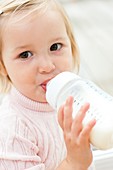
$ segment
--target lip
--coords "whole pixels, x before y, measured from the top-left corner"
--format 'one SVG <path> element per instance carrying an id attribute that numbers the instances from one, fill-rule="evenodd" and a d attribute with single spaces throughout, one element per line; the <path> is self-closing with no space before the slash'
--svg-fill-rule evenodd
<path id="1" fill-rule="evenodd" d="M 47 83 L 53 78 L 51 78 L 47 80 L 42 83 L 41 84 L 42 89 L 46 92 L 47 88 Z"/>

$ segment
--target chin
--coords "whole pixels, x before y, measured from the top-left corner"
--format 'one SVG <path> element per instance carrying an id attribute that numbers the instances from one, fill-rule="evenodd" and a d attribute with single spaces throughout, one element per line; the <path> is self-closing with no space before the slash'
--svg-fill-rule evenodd
<path id="1" fill-rule="evenodd" d="M 41 98 L 39 98 L 38 97 L 37 102 L 44 103 L 48 103 L 45 97 Z"/>

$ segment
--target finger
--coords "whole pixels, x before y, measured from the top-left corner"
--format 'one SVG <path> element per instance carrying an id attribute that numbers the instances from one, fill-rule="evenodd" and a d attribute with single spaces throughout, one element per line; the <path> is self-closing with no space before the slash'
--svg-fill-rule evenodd
<path id="1" fill-rule="evenodd" d="M 91 131 L 94 126 L 95 126 L 96 122 L 96 120 L 94 119 L 92 120 L 86 125 L 85 126 L 81 132 L 80 135 L 80 140 L 83 140 L 83 138 L 87 140 L 89 140 Z"/>
<path id="2" fill-rule="evenodd" d="M 88 111 L 90 105 L 88 104 L 90 103 L 85 103 L 80 109 L 76 116 L 75 116 L 72 127 L 72 134 L 74 134 L 73 137 L 78 137 L 80 133 L 81 132 L 83 127 L 82 123 L 87 111 Z"/>
<path id="3" fill-rule="evenodd" d="M 90 106 L 90 104 L 88 103 L 86 103 L 82 106 L 81 107 L 77 115 L 78 117 L 78 121 L 81 122 L 82 122 L 86 114 L 86 113 L 88 110 Z"/>
<path id="4" fill-rule="evenodd" d="M 71 131 L 72 121 L 72 114 L 73 110 L 72 105 L 73 107 L 73 97 L 71 96 L 69 96 L 66 101 L 64 108 L 64 131 L 69 132 Z"/>

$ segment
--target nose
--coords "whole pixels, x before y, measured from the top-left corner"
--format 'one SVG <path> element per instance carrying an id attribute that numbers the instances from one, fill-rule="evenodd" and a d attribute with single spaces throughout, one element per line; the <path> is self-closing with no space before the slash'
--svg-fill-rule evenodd
<path id="1" fill-rule="evenodd" d="M 52 60 L 53 59 L 48 58 L 44 58 L 42 57 L 39 64 L 39 71 L 41 74 L 44 73 L 49 73 L 55 70 L 55 65 Z"/>

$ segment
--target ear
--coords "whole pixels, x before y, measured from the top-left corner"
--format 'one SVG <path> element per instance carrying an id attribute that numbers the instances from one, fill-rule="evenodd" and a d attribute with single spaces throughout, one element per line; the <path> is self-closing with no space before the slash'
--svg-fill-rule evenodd
<path id="1" fill-rule="evenodd" d="M 7 76 L 7 72 L 5 67 L 2 61 L 0 61 L 0 74 L 3 76 Z"/>

